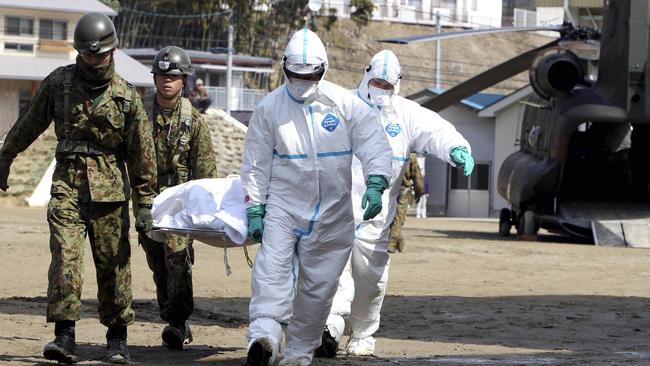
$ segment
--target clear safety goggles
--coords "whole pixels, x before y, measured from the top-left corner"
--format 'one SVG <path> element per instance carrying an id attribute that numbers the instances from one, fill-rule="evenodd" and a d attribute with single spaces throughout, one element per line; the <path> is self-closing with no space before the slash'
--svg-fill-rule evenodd
<path id="1" fill-rule="evenodd" d="M 158 69 L 164 72 L 176 69 L 177 70 L 182 70 L 182 64 L 177 62 L 167 61 L 162 60 L 157 63 Z"/>
<path id="2" fill-rule="evenodd" d="M 285 56 L 282 63 L 283 67 L 291 72 L 298 74 L 316 74 L 320 72 L 325 68 L 326 64 L 326 60 L 320 59 L 322 58 L 306 55 L 295 55 L 291 56 Z"/>
<path id="3" fill-rule="evenodd" d="M 290 64 L 284 63 L 283 70 L 288 78 L 293 79 L 297 79 L 311 81 L 319 81 L 322 79 L 325 72 L 325 63 L 317 64 L 316 65 L 310 64 Z"/>
<path id="4" fill-rule="evenodd" d="M 377 79 L 385 81 L 389 83 L 393 86 L 397 85 L 402 78 L 401 70 L 397 70 L 397 69 L 393 67 L 389 67 L 385 70 L 377 68 L 373 68 L 371 64 L 365 69 L 366 73 L 370 76 L 371 80 L 373 79 Z M 375 87 L 380 87 L 379 85 Z"/>

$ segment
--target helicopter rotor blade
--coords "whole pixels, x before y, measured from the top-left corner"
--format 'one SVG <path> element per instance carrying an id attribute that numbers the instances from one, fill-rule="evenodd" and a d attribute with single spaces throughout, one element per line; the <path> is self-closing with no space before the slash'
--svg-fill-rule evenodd
<path id="1" fill-rule="evenodd" d="M 551 47 L 555 46 L 561 41 L 558 39 L 539 47 L 521 54 L 509 60 L 483 72 L 465 81 L 442 93 L 422 105 L 422 106 L 432 110 L 438 112 L 460 101 L 513 76 L 528 69 L 539 52 Z"/>
<path id="2" fill-rule="evenodd" d="M 489 28 L 485 29 L 476 29 L 464 31 L 450 32 L 413 36 L 390 38 L 378 40 L 378 42 L 401 44 L 408 44 L 438 40 L 455 38 L 475 35 L 499 33 L 511 32 L 534 31 L 550 31 L 563 32 L 569 30 L 571 27 L 564 25 L 559 25 L 555 26 L 522 27 Z"/>

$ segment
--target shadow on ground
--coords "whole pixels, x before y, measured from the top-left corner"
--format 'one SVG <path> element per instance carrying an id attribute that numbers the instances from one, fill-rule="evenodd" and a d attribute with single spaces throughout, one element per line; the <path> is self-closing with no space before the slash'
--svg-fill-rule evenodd
<path id="1" fill-rule="evenodd" d="M 384 303 L 381 326 L 376 336 L 380 338 L 468 344 L 499 345 L 509 347 L 549 350 L 589 351 L 593 348 L 613 351 L 630 351 L 647 350 L 650 343 L 650 299 L 637 297 L 595 296 L 570 296 L 548 295 L 544 296 L 471 297 L 453 297 L 387 296 Z M 239 328 L 247 326 L 248 320 L 247 311 L 248 297 L 232 298 L 197 298 L 195 311 L 190 319 L 192 323 L 206 326 L 215 325 L 227 328 Z M 44 316 L 46 308 L 46 297 L 11 297 L 0 299 L 0 313 Z M 161 322 L 158 316 L 158 308 L 154 300 L 137 300 L 134 304 L 137 320 L 142 321 Z M 83 308 L 83 317 L 97 318 L 96 301 L 85 301 Z"/>
<path id="2" fill-rule="evenodd" d="M 200 298 L 195 298 L 195 308 L 190 320 L 195 324 L 202 325 L 215 325 L 225 328 L 239 328 L 248 324 L 248 308 L 249 298 Z M 39 316 L 45 316 L 47 305 L 47 298 L 42 296 L 34 297 L 12 297 L 0 299 L 0 313 L 11 314 L 19 314 Z M 160 318 L 158 305 L 155 299 L 143 300 L 133 300 L 133 307 L 136 313 L 136 320 L 158 323 L 165 323 Z M 82 306 L 82 318 L 98 318 L 97 310 L 98 304 L 96 299 L 84 299 Z"/>
<path id="3" fill-rule="evenodd" d="M 132 359 L 132 363 L 160 364 L 173 365 L 183 365 L 206 364 L 210 357 L 214 357 L 220 354 L 237 351 L 244 351 L 240 348 L 224 348 L 199 345 L 192 345 L 182 351 L 172 351 L 164 349 L 159 346 L 147 346 L 129 345 L 129 349 Z M 85 343 L 78 343 L 77 352 L 79 362 L 84 363 L 101 363 L 105 354 L 106 348 L 105 344 Z M 18 362 L 25 363 L 30 363 L 34 365 L 51 365 L 56 364 L 43 359 L 40 355 L 31 357 L 11 355 L 0 355 L 0 363 L 14 363 Z M 218 365 L 243 365 L 246 361 L 242 358 L 234 358 L 225 360 L 219 359 Z"/>
<path id="4" fill-rule="evenodd" d="M 497 233 L 495 227 L 495 232 L 487 232 L 456 230 L 449 230 L 414 228 L 405 228 L 402 232 L 405 237 L 433 239 L 437 238 L 466 239 L 486 241 L 503 241 L 507 242 L 518 241 L 516 233 L 512 232 L 510 236 L 506 237 L 501 236 Z M 545 232 L 537 235 L 537 241 L 545 243 L 570 244 L 578 244 L 593 245 L 593 242 L 585 239 L 575 238 Z"/>
<path id="5" fill-rule="evenodd" d="M 650 343 L 650 299 L 637 297 L 591 296 L 569 296 L 550 295 L 546 296 L 516 296 L 483 298 L 390 296 L 386 298 L 382 313 L 382 324 L 376 337 L 466 344 L 499 345 L 508 347 L 547 350 L 567 350 L 577 352 L 601 351 L 605 352 L 648 351 Z"/>

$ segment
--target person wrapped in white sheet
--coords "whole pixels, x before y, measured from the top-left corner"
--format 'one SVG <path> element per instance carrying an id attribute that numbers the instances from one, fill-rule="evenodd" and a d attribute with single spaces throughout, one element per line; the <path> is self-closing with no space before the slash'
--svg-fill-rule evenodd
<path id="1" fill-rule="evenodd" d="M 217 179 L 203 179 L 191 181 L 180 185 L 168 188 L 155 198 L 152 213 L 154 226 L 169 229 L 182 229 L 175 232 L 183 233 L 183 229 L 202 229 L 215 231 L 215 238 L 221 238 L 217 233 L 224 232 L 233 243 L 240 245 L 246 241 L 247 231 L 246 205 L 244 201 L 244 192 L 239 178 L 219 178 Z M 164 240 L 165 231 L 155 231 L 149 234 L 155 240 L 160 241 Z M 203 233 L 202 238 L 210 239 L 208 234 Z M 186 231 L 187 235 L 192 236 L 192 231 Z M 214 245 L 219 243 L 207 242 Z"/>

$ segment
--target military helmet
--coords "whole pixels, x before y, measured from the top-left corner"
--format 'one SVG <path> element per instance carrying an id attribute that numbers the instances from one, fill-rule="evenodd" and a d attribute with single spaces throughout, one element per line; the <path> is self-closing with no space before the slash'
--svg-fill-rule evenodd
<path id="1" fill-rule="evenodd" d="M 185 50 L 177 46 L 166 46 L 160 50 L 154 59 L 151 73 L 156 74 L 164 74 L 191 75 L 193 72 L 190 56 Z"/>
<path id="2" fill-rule="evenodd" d="M 74 33 L 74 42 L 73 46 L 79 53 L 84 54 L 92 53 L 96 54 L 105 52 L 115 48 L 118 44 L 117 32 L 113 23 L 107 15 L 101 13 L 93 12 L 81 17 L 77 23 Z"/>

